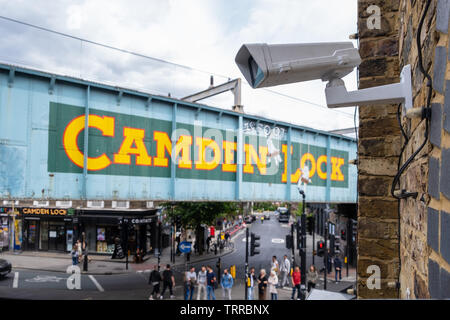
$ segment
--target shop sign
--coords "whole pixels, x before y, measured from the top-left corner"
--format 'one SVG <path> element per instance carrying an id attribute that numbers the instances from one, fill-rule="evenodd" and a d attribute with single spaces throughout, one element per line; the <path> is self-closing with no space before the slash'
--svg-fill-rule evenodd
<path id="1" fill-rule="evenodd" d="M 145 224 L 153 222 L 151 218 L 143 218 L 139 219 L 135 218 L 137 219 L 131 219 L 131 223 L 134 224 Z"/>
<path id="2" fill-rule="evenodd" d="M 47 208 L 24 208 L 21 210 L 24 215 L 43 215 L 62 216 L 66 216 L 67 214 L 67 209 Z"/>

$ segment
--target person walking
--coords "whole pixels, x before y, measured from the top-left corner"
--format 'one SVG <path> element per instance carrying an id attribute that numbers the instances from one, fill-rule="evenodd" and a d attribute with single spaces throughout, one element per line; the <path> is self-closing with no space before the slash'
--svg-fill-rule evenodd
<path id="1" fill-rule="evenodd" d="M 335 270 L 335 282 L 338 283 L 338 273 L 339 275 L 339 280 L 340 282 L 342 278 L 341 275 L 342 263 L 338 256 L 336 255 L 333 262 Z"/>
<path id="2" fill-rule="evenodd" d="M 197 296 L 197 300 L 201 300 L 200 297 L 201 297 L 201 293 L 203 290 L 203 294 L 204 298 L 202 300 L 206 300 L 207 292 L 206 285 L 207 287 L 207 271 L 205 266 L 202 266 L 201 269 L 202 270 L 198 272 L 197 279 L 198 287 Z"/>
<path id="3" fill-rule="evenodd" d="M 208 236 L 206 240 L 207 249 L 207 253 L 209 253 L 210 249 L 211 240 L 211 236 Z"/>
<path id="4" fill-rule="evenodd" d="M 278 276 L 280 268 L 280 267 L 276 257 L 277 256 L 273 256 L 272 258 L 271 267 L 271 271 L 274 271 Z"/>
<path id="5" fill-rule="evenodd" d="M 260 272 L 260 274 L 257 280 L 258 284 L 259 301 L 260 300 L 266 300 L 266 291 L 268 283 L 268 278 L 265 269 L 261 269 Z"/>
<path id="6" fill-rule="evenodd" d="M 255 274 L 255 269 L 253 266 L 250 270 L 249 275 L 248 273 L 249 284 L 247 288 L 247 296 L 248 300 L 253 300 L 254 298 L 254 291 L 255 283 L 257 282 L 257 278 Z"/>
<path id="7" fill-rule="evenodd" d="M 288 278 L 288 277 L 290 273 L 290 262 L 287 256 L 288 255 L 284 255 L 280 268 L 281 272 L 281 283 L 280 285 L 282 289 L 285 285 L 289 285 Z"/>
<path id="8" fill-rule="evenodd" d="M 327 255 L 327 272 L 328 274 L 331 273 L 332 269 L 332 258 L 331 253 L 329 248 L 327 251 L 328 252 Z"/>
<path id="9" fill-rule="evenodd" d="M 170 264 L 167 264 L 165 269 L 162 274 L 163 285 L 163 289 L 160 296 L 160 299 L 163 299 L 164 295 L 166 289 L 169 288 L 170 296 L 171 300 L 172 299 L 174 298 L 173 291 L 173 287 L 175 287 L 175 279 L 172 272 Z"/>
<path id="10" fill-rule="evenodd" d="M 297 300 L 301 300 L 300 297 L 301 291 L 300 293 L 301 275 L 300 270 L 298 266 L 296 266 L 294 271 L 292 275 L 292 281 L 293 289 L 292 293 L 291 300 L 294 300 L 296 289 L 297 291 Z"/>
<path id="11" fill-rule="evenodd" d="M 313 265 L 311 265 L 309 271 L 308 269 L 307 278 L 307 291 L 310 292 L 311 290 L 311 288 L 315 288 L 317 281 L 319 276 L 315 266 Z"/>
<path id="12" fill-rule="evenodd" d="M 153 288 L 149 298 L 149 300 L 154 300 L 154 296 L 153 298 L 154 294 L 157 299 L 159 294 L 160 288 L 160 283 L 162 279 L 161 276 L 160 272 L 158 270 L 158 265 L 154 265 L 154 268 L 150 274 L 149 279 L 149 284 L 152 284 Z"/>
<path id="13" fill-rule="evenodd" d="M 194 292 L 197 276 L 195 271 L 195 267 L 191 267 L 190 270 L 190 271 L 185 272 L 185 300 L 192 300 Z"/>
<path id="14" fill-rule="evenodd" d="M 216 281 L 217 281 L 216 276 L 211 266 L 208 266 L 207 269 L 208 269 L 207 276 L 207 294 L 208 300 L 216 300 L 215 294 L 214 289 L 215 291 Z"/>
<path id="15" fill-rule="evenodd" d="M 72 265 L 76 266 L 77 264 L 78 266 L 79 260 L 79 256 L 78 251 L 77 244 L 74 244 L 71 252 L 72 261 Z"/>
<path id="16" fill-rule="evenodd" d="M 278 300 L 278 293 L 277 288 L 278 282 L 278 278 L 275 272 L 276 271 L 271 271 L 270 275 L 268 279 L 269 289 L 269 291 L 271 295 L 271 300 Z"/>
<path id="17" fill-rule="evenodd" d="M 231 297 L 231 292 L 234 282 L 234 280 L 232 276 L 228 273 L 228 269 L 224 269 L 224 271 L 223 275 L 221 279 L 221 284 L 223 292 L 223 297 L 224 301 L 226 299 L 226 295 L 228 295 L 228 300 L 232 300 Z"/>

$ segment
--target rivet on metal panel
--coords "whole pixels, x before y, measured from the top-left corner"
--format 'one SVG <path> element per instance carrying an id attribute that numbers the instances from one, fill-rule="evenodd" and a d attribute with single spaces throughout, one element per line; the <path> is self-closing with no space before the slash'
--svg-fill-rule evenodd
<path id="1" fill-rule="evenodd" d="M 8 88 L 9 86 L 10 88 L 13 86 L 15 75 L 15 68 L 11 68 L 9 72 L 8 84 Z"/>
<path id="2" fill-rule="evenodd" d="M 117 105 L 119 106 L 123 95 L 123 91 L 121 90 L 120 90 L 117 97 Z"/>
<path id="3" fill-rule="evenodd" d="M 52 75 L 50 80 L 49 89 L 49 94 L 51 95 L 53 94 L 56 80 L 56 77 L 53 75 Z"/>

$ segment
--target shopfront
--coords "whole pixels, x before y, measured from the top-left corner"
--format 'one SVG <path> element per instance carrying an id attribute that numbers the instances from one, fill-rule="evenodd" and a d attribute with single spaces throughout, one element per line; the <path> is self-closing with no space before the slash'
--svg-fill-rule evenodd
<path id="1" fill-rule="evenodd" d="M 20 208 L 19 210 L 22 220 L 23 250 L 32 251 L 36 251 L 40 250 L 45 251 L 67 252 L 71 250 L 74 242 L 74 236 L 73 217 L 70 209 L 56 208 Z"/>
<path id="2" fill-rule="evenodd" d="M 128 210 L 124 211 L 103 209 L 105 210 L 85 208 L 87 209 L 78 210 L 77 215 L 79 231 L 78 237 L 81 241 L 81 233 L 84 232 L 88 243 L 88 249 L 90 253 L 109 255 L 113 254 L 116 243 L 123 243 L 126 237 L 121 221 L 125 220 L 130 222 L 131 226 L 128 235 L 128 248 L 130 255 L 134 255 L 137 249 L 145 254 L 152 253 L 154 249 L 152 238 L 155 229 L 156 221 L 156 210 Z"/>

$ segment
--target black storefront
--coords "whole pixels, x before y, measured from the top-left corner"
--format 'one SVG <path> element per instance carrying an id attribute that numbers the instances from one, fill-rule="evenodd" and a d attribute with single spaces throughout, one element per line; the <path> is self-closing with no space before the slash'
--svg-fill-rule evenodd
<path id="1" fill-rule="evenodd" d="M 130 255 L 134 255 L 138 249 L 144 255 L 153 253 L 158 244 L 155 238 L 157 230 L 157 220 L 156 209 L 150 210 L 137 209 L 121 210 L 85 208 L 76 211 L 76 219 L 77 231 L 74 235 L 75 239 L 82 239 L 82 234 L 84 231 L 88 245 L 88 249 L 90 254 L 112 255 L 118 239 L 122 245 L 127 241 L 127 247 Z M 129 223 L 128 234 L 124 232 L 124 226 L 123 222 Z"/>
<path id="2" fill-rule="evenodd" d="M 22 228 L 22 250 L 31 251 L 46 251 L 67 252 L 71 250 L 74 239 L 73 209 L 59 208 L 45 208 L 26 207 L 18 209 L 20 216 Z"/>

